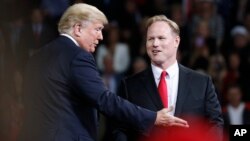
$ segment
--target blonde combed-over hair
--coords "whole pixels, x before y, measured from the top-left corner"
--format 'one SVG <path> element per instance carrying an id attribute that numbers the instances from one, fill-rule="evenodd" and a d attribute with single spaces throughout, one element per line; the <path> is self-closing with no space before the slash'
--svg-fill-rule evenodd
<path id="1" fill-rule="evenodd" d="M 61 35 L 63 33 L 70 34 L 74 25 L 78 23 L 82 24 L 84 22 L 102 22 L 103 24 L 107 24 L 108 22 L 107 17 L 104 15 L 105 14 L 95 7 L 84 3 L 78 3 L 71 6 L 65 11 L 60 20 L 58 24 L 58 30 Z"/>

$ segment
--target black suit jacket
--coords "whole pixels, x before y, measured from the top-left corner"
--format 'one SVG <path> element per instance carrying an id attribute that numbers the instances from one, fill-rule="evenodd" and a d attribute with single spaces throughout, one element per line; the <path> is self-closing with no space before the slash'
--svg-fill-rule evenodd
<path id="1" fill-rule="evenodd" d="M 177 99 L 176 103 L 175 116 L 183 118 L 189 122 L 190 126 L 192 126 L 192 123 L 196 123 L 194 117 L 209 119 L 207 120 L 213 124 L 213 126 L 211 129 L 212 132 L 216 131 L 220 136 L 222 132 L 223 121 L 221 113 L 221 108 L 213 85 L 211 79 L 207 76 L 196 72 L 181 65 L 179 65 L 179 79 Z M 137 74 L 122 81 L 121 86 L 118 92 L 120 96 L 127 99 L 131 102 L 143 107 L 151 110 L 156 111 L 163 108 L 163 107 L 155 82 L 151 67 Z M 130 141 L 134 140 L 138 140 L 138 137 L 143 136 L 135 132 L 137 131 L 127 130 L 125 125 L 120 125 L 120 127 L 115 130 L 114 135 L 116 140 L 126 140 L 126 138 Z"/>
<path id="2" fill-rule="evenodd" d="M 92 141 L 96 140 L 97 136 L 98 121 L 97 116 L 97 110 L 107 116 L 129 124 L 133 128 L 143 132 L 154 124 L 156 113 L 139 107 L 129 103 L 129 102 L 120 98 L 106 89 L 104 86 L 97 70 L 95 61 L 92 55 L 75 45 L 72 40 L 64 36 L 61 36 L 44 47 L 30 59 L 26 69 L 24 85 L 24 93 L 25 119 L 21 131 L 20 140 L 25 141 Z"/>

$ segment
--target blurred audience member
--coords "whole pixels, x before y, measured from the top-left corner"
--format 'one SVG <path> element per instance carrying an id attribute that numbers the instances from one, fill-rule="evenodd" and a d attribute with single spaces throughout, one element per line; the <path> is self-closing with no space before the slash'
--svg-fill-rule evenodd
<path id="1" fill-rule="evenodd" d="M 233 52 L 237 52 L 239 55 L 241 61 L 240 64 L 239 68 L 239 72 L 241 76 L 239 82 L 242 88 L 243 93 L 245 93 L 247 94 L 243 96 L 246 101 L 250 101 L 250 86 L 249 88 L 250 80 L 250 73 L 249 75 L 250 67 L 250 48 L 249 33 L 245 27 L 240 25 L 236 26 L 231 30 L 231 35 L 233 39 L 233 43 L 231 48 Z"/>
<path id="2" fill-rule="evenodd" d="M 44 12 L 45 13 L 46 19 L 49 23 L 54 25 L 56 27 L 58 21 L 62 14 L 66 9 L 67 8 L 70 6 L 70 0 L 40 0 L 40 6 Z"/>
<path id="3" fill-rule="evenodd" d="M 113 63 L 113 59 L 112 55 L 108 53 L 108 54 L 105 55 L 103 59 L 104 70 L 103 71 L 101 74 L 102 80 L 103 78 L 104 83 L 107 87 L 108 89 L 114 93 L 116 93 L 117 89 L 118 84 L 119 86 L 119 81 L 120 81 L 122 76 L 118 74 L 114 71 Z"/>
<path id="4" fill-rule="evenodd" d="M 180 28 L 181 33 L 180 34 L 181 39 L 182 39 L 179 46 L 179 50 L 178 50 L 181 56 L 182 56 L 182 60 L 180 60 L 181 63 L 185 65 L 187 65 L 188 58 L 190 54 L 189 52 L 191 51 L 190 43 L 190 39 L 191 39 L 188 32 L 188 27 L 186 23 L 186 20 L 183 13 L 182 5 L 178 3 L 177 4 L 173 4 L 171 7 L 170 16 L 171 19 L 177 23 Z"/>
<path id="5" fill-rule="evenodd" d="M 129 47 L 131 56 L 132 60 L 133 59 L 137 56 L 140 49 L 140 44 L 142 39 L 140 36 L 140 28 L 139 26 L 142 20 L 142 15 L 138 7 L 138 3 L 135 2 L 137 1 L 131 0 L 124 0 L 123 3 L 123 5 L 121 13 L 118 15 L 120 15 L 117 20 L 118 20 L 118 24 L 120 25 L 121 39 L 123 41 L 127 43 Z"/>
<path id="6" fill-rule="evenodd" d="M 121 43 L 120 40 L 120 32 L 119 27 L 118 27 L 115 25 L 110 25 L 107 32 L 108 32 L 107 42 L 101 45 L 97 48 L 96 58 L 98 67 L 101 71 L 101 73 L 104 69 L 104 66 L 103 61 L 104 57 L 109 53 L 113 56 L 113 65 L 115 73 L 119 73 L 121 74 L 126 72 L 130 64 L 130 59 L 129 48 L 127 44 L 125 43 Z"/>
<path id="7" fill-rule="evenodd" d="M 222 89 L 221 94 L 222 92 L 223 98 L 223 99 L 222 103 L 225 104 L 225 100 L 227 99 L 226 96 L 226 92 L 229 87 L 229 86 L 234 85 L 239 83 L 240 74 L 239 69 L 240 63 L 241 61 L 238 53 L 236 52 L 234 52 L 230 54 L 228 58 L 228 65 L 227 70 L 223 78 Z"/>
<path id="8" fill-rule="evenodd" d="M 228 102 L 226 106 L 225 105 L 223 109 L 223 113 L 225 125 L 226 128 L 229 125 L 235 125 L 250 124 L 250 103 L 245 103 L 242 99 L 242 92 L 239 86 L 235 85 L 233 85 L 227 89 L 227 102 Z"/>
<path id="9" fill-rule="evenodd" d="M 249 41 L 248 37 L 249 33 L 245 27 L 241 25 L 238 25 L 234 27 L 231 31 L 231 35 L 233 39 L 233 44 L 234 42 L 233 46 L 237 49 L 242 49 L 246 47 L 249 43 Z"/>
<path id="10" fill-rule="evenodd" d="M 45 24 L 44 20 L 44 16 L 41 10 L 42 9 L 36 8 L 34 9 L 33 9 L 30 16 L 30 20 L 28 24 L 26 25 L 21 37 L 22 40 L 21 45 L 23 50 L 22 51 L 24 55 L 26 52 L 26 57 L 29 57 L 33 55 L 38 49 L 56 37 L 56 32 L 49 25 Z M 29 58 L 25 58 L 27 59 Z"/>
<path id="11" fill-rule="evenodd" d="M 231 6 L 233 7 L 231 11 L 231 15 L 232 19 L 231 19 L 234 24 L 236 24 L 234 23 L 238 24 L 243 22 L 245 13 L 250 12 L 250 1 L 248 0 L 239 0 L 235 1 L 232 1 L 232 5 Z"/>
<path id="12" fill-rule="evenodd" d="M 146 40 L 145 35 L 146 37 L 146 29 L 145 31 L 146 26 L 146 22 L 148 18 L 149 17 L 144 17 L 141 21 L 139 25 L 139 32 L 140 36 L 135 39 L 138 39 L 140 43 L 138 45 L 139 50 L 138 52 L 132 48 L 131 49 L 131 58 L 133 62 L 139 57 L 137 56 L 141 56 L 139 58 L 141 57 L 145 59 L 145 60 L 148 64 L 150 63 L 150 59 L 147 54 L 145 46 Z M 132 72 L 133 74 L 133 69 Z M 131 67 L 133 67 L 132 65 Z"/>
<path id="13" fill-rule="evenodd" d="M 146 61 L 143 57 L 137 57 L 133 63 L 133 67 L 132 65 L 133 69 L 133 70 L 132 74 L 135 74 L 141 72 L 141 71 L 146 69 L 148 66 L 147 62 Z"/>
<path id="14" fill-rule="evenodd" d="M 25 23 L 23 17 L 19 17 L 19 18 L 13 20 L 10 24 L 7 30 L 11 31 L 9 32 L 7 31 L 8 35 L 9 34 L 8 38 L 8 42 L 6 50 L 7 55 L 9 60 L 7 61 L 12 63 L 11 67 L 16 68 L 20 68 L 23 66 L 24 54 L 24 48 L 22 48 L 21 43 L 23 41 L 22 37 L 22 33 L 24 30 Z M 14 73 L 12 72 L 15 70 L 12 70 L 11 73 L 9 71 L 9 74 Z M 8 69 L 10 69 L 9 67 Z"/>
<path id="15" fill-rule="evenodd" d="M 116 93 L 119 85 L 122 78 L 122 75 L 115 73 L 113 66 L 113 59 L 112 55 L 108 53 L 108 54 L 105 55 L 103 59 L 104 70 L 103 71 L 101 74 L 103 81 L 106 86 L 111 92 Z M 100 141 L 110 141 L 112 133 L 111 134 L 112 128 L 111 121 L 102 114 L 100 112 L 100 122 L 99 137 Z"/>
<path id="16" fill-rule="evenodd" d="M 209 64 L 209 60 L 210 54 L 214 54 L 215 53 L 216 43 L 215 45 L 215 40 L 210 34 L 210 32 L 208 24 L 206 21 L 199 21 L 199 22 L 195 31 L 195 33 L 192 39 L 192 49 L 194 53 L 194 54 L 190 56 L 190 65 L 191 65 L 193 69 L 201 71 L 205 73 L 207 73 Z M 212 51 L 213 53 L 210 52 Z"/>
<path id="17" fill-rule="evenodd" d="M 209 61 L 208 74 L 211 76 L 215 86 L 215 88 L 218 94 L 220 100 L 221 101 L 219 102 L 224 101 L 223 98 L 222 94 L 220 93 L 223 85 L 223 78 L 227 70 L 226 65 L 226 63 L 224 57 L 223 58 L 222 54 L 215 54 L 217 55 L 213 55 L 209 57 Z"/>
<path id="18" fill-rule="evenodd" d="M 16 54 L 18 51 L 17 47 L 18 47 L 20 40 L 20 34 L 23 29 L 23 27 L 24 23 L 23 18 L 19 17 L 15 19 L 9 23 L 9 25 L 8 29 L 10 29 L 9 32 L 10 30 L 9 35 L 9 43 L 10 51 L 12 54 Z"/>
<path id="19" fill-rule="evenodd" d="M 216 39 L 216 44 L 218 47 L 221 43 L 223 39 L 224 31 L 224 23 L 222 18 L 217 12 L 216 6 L 216 2 L 213 0 L 197 0 L 196 2 L 196 6 L 195 6 L 197 9 L 195 14 L 194 12 L 193 18 L 191 24 L 191 32 L 194 33 L 200 21 L 205 21 L 208 23 L 209 31 L 211 32 L 211 36 Z"/>

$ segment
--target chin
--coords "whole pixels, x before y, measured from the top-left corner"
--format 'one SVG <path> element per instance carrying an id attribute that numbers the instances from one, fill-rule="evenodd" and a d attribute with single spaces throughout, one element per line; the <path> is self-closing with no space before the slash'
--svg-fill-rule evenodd
<path id="1" fill-rule="evenodd" d="M 90 52 L 93 53 L 95 52 L 95 49 L 91 49 Z"/>
<path id="2" fill-rule="evenodd" d="M 159 60 L 157 60 L 156 58 L 155 60 L 151 60 L 157 65 L 160 65 L 164 63 L 164 61 L 162 60 L 157 59 Z"/>
<path id="3" fill-rule="evenodd" d="M 151 60 L 154 62 L 161 63 L 159 62 L 164 62 L 161 58 L 157 57 L 153 57 Z"/>

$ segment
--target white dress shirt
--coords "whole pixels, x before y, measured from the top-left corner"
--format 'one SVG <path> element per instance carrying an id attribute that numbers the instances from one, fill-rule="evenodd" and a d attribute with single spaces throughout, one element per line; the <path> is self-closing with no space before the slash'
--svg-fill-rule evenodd
<path id="1" fill-rule="evenodd" d="M 171 106 L 173 107 L 173 111 L 170 112 L 171 115 L 174 115 L 176 104 L 177 95 L 178 91 L 179 73 L 179 67 L 177 61 L 175 63 L 170 66 L 170 67 L 165 70 L 167 73 L 168 74 L 165 79 L 166 79 L 168 94 L 168 104 L 169 108 Z M 152 64 L 151 63 L 152 70 L 154 77 L 157 88 L 158 87 L 160 80 L 161 74 L 163 70 L 160 68 Z"/>
<path id="2" fill-rule="evenodd" d="M 130 64 L 130 59 L 129 48 L 127 44 L 123 43 L 116 43 L 113 55 L 113 65 L 115 72 L 120 73 L 124 73 L 128 68 Z M 103 61 L 104 57 L 110 52 L 107 46 L 103 44 L 99 46 L 96 53 L 96 58 L 98 69 L 100 69 L 102 71 L 104 70 L 104 66 Z"/>
<path id="3" fill-rule="evenodd" d="M 243 111 L 245 107 L 245 105 L 246 104 L 242 103 L 237 107 L 234 107 L 230 105 L 228 105 L 227 109 L 228 107 L 228 109 L 230 124 L 233 125 L 242 125 L 243 123 Z"/>

